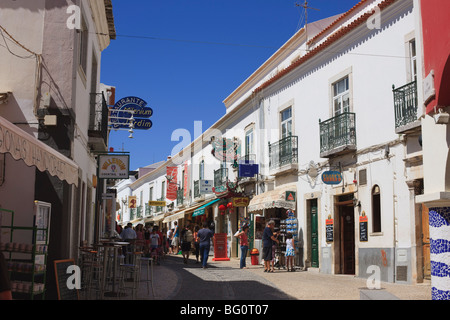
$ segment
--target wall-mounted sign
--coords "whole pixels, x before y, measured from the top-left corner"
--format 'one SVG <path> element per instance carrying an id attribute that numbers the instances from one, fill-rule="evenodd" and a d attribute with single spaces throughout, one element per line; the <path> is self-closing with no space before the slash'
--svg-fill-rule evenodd
<path id="1" fill-rule="evenodd" d="M 257 164 L 250 164 L 240 163 L 239 166 L 239 177 L 253 177 L 257 174 L 259 173 L 259 165 Z"/>
<path id="2" fill-rule="evenodd" d="M 327 219 L 326 222 L 326 242 L 333 242 L 334 234 L 334 223 L 333 219 Z"/>
<path id="3" fill-rule="evenodd" d="M 342 181 L 342 175 L 340 172 L 336 171 L 327 171 L 322 174 L 322 182 L 328 185 L 337 185 L 341 183 Z"/>
<path id="4" fill-rule="evenodd" d="M 99 172 L 98 177 L 101 179 L 128 179 L 129 175 L 129 155 L 118 155 L 107 154 L 103 155 L 98 155 L 98 170 Z"/>
<path id="5" fill-rule="evenodd" d="M 166 206 L 166 201 L 149 201 L 148 204 L 149 206 L 164 207 Z"/>
<path id="6" fill-rule="evenodd" d="M 149 130 L 152 126 L 152 121 L 148 119 L 153 116 L 153 110 L 147 106 L 147 102 L 144 100 L 137 97 L 127 97 L 119 100 L 110 110 L 110 127 L 113 129 L 126 129 L 130 128 L 131 123 L 133 125 L 133 129 L 144 130 Z"/>
<path id="7" fill-rule="evenodd" d="M 296 192 L 290 191 L 286 191 L 285 199 L 286 201 L 295 202 L 296 200 Z"/>
<path id="8" fill-rule="evenodd" d="M 199 190 L 200 194 L 208 194 L 213 193 L 213 186 L 214 182 L 211 180 L 200 180 Z"/>
<path id="9" fill-rule="evenodd" d="M 236 197 L 232 198 L 233 207 L 247 207 L 250 201 L 248 197 Z"/>
<path id="10" fill-rule="evenodd" d="M 128 208 L 134 209 L 137 208 L 137 200 L 136 196 L 129 196 L 128 199 Z"/>
<path id="11" fill-rule="evenodd" d="M 363 211 L 363 215 L 359 217 L 360 229 L 360 241 L 365 242 L 369 241 L 368 240 L 368 218 Z"/>

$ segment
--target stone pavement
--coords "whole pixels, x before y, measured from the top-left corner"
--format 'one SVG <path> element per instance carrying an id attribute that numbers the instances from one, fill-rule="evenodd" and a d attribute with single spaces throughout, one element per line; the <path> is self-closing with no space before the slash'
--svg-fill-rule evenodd
<path id="1" fill-rule="evenodd" d="M 246 259 L 248 268 L 239 271 L 251 273 L 252 279 L 257 279 L 262 283 L 267 283 L 296 300 L 360 300 L 364 299 L 381 300 L 397 299 L 402 300 L 431 300 L 431 288 L 430 283 L 411 285 L 396 284 L 383 282 L 380 290 L 368 290 L 365 279 L 358 278 L 354 276 L 342 275 L 327 275 L 312 271 L 304 271 L 288 272 L 282 269 L 275 269 L 275 273 L 264 273 L 262 265 L 250 265 L 250 259 Z M 181 289 L 182 280 L 180 275 L 172 265 L 176 259 L 180 259 L 177 263 L 182 264 L 182 256 L 171 255 L 158 266 L 154 266 L 154 288 L 155 296 L 153 296 L 151 288 L 148 295 L 146 284 L 142 284 L 136 300 L 172 300 L 176 298 Z M 233 270 L 239 270 L 239 259 L 233 258 L 228 261 L 219 261 L 215 262 L 209 259 L 208 264 L 213 268 Z M 202 270 L 191 257 L 189 264 L 192 268 L 197 265 L 200 273 Z M 122 300 L 131 300 L 130 296 L 120 298 Z"/>

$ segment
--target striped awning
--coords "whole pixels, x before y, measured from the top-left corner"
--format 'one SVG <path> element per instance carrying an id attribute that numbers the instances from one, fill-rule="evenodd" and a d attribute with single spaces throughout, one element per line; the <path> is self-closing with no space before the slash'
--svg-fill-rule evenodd
<path id="1" fill-rule="evenodd" d="M 26 165 L 36 167 L 39 171 L 43 172 L 47 171 L 50 175 L 58 177 L 62 181 L 78 186 L 79 168 L 77 164 L 73 161 L 28 133 L 13 124 L 4 118 L 0 116 L 0 153 L 9 153 L 16 160 L 23 160 Z"/>
<path id="2" fill-rule="evenodd" d="M 265 209 L 276 208 L 281 208 L 295 210 L 296 208 L 296 201 L 286 201 L 286 191 L 296 192 L 296 185 L 289 185 L 272 190 L 258 195 L 252 198 L 247 209 L 248 212 L 254 212 L 261 211 Z"/>
<path id="3" fill-rule="evenodd" d="M 216 199 L 212 201 L 206 204 L 205 204 L 194 211 L 192 217 L 195 217 L 200 216 L 205 214 L 205 209 L 210 206 L 219 201 L 223 199 Z"/>

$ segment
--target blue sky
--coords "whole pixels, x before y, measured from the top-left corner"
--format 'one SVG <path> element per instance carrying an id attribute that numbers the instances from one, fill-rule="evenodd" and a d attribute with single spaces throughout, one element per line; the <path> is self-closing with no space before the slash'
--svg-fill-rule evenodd
<path id="1" fill-rule="evenodd" d="M 116 100 L 128 96 L 136 96 L 146 100 L 155 113 L 152 118 L 153 126 L 149 131 L 135 130 L 134 139 L 129 139 L 126 131 L 111 132 L 109 145 L 117 151 L 126 151 L 131 153 L 131 170 L 166 159 L 179 142 L 171 140 L 172 133 L 179 128 L 189 130 L 193 136 L 194 121 L 202 121 L 204 131 L 226 113 L 223 100 L 241 84 L 304 24 L 304 11 L 295 5 L 304 1 L 282 0 L 113 0 L 116 29 L 118 36 L 102 54 L 101 82 L 116 87 Z M 309 22 L 346 12 L 360 0 L 309 0 L 308 5 L 321 10 L 308 10 Z"/>

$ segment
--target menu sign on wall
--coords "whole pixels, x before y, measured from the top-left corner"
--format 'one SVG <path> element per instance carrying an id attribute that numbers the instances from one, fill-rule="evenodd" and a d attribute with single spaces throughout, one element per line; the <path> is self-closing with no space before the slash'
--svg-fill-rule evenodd
<path id="1" fill-rule="evenodd" d="M 326 222 L 326 242 L 333 242 L 334 234 L 334 223 L 333 219 L 327 219 Z"/>
<path id="2" fill-rule="evenodd" d="M 363 212 L 363 215 L 359 217 L 360 229 L 360 241 L 363 242 L 367 242 L 368 240 L 368 218 Z"/>

